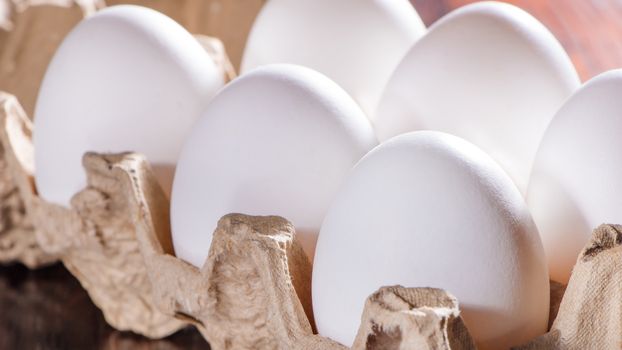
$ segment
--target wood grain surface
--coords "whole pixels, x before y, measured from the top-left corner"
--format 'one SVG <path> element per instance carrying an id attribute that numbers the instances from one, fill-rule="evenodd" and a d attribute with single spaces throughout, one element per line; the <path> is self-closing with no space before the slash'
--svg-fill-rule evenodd
<path id="1" fill-rule="evenodd" d="M 31 271 L 20 265 L 0 266 L 0 350 L 45 350 L 49 349 L 60 350 L 104 349 L 109 350 L 190 350 L 209 349 L 209 345 L 194 328 L 185 329 L 164 340 L 155 341 L 127 332 L 116 331 L 106 324 L 102 314 L 93 304 L 85 291 L 74 278 L 61 264 L 57 264 L 46 268 Z"/>
<path id="2" fill-rule="evenodd" d="M 556 36 L 568 53 L 576 67 L 582 80 L 585 81 L 607 70 L 622 68 L 622 0 L 503 0 L 502 2 L 513 4 L 527 11 L 540 21 Z M 411 0 L 411 1 L 428 27 L 446 13 L 461 6 L 475 2 L 474 0 Z"/>
<path id="3" fill-rule="evenodd" d="M 189 349 L 210 349 L 196 330 L 188 329 L 180 332 L 164 340 L 152 341 L 130 333 L 115 331 L 106 324 L 100 311 L 95 307 L 79 284 L 61 264 L 36 271 L 30 271 L 18 265 L 0 267 L 0 349 L 153 349 L 166 350 Z M 547 26 L 552 31 L 568 52 L 577 68 L 582 79 L 586 80 L 606 70 L 622 66 L 622 0 L 512 0 L 507 1 L 528 11 Z M 475 1 L 469 0 L 411 0 L 428 26 L 453 9 Z"/>

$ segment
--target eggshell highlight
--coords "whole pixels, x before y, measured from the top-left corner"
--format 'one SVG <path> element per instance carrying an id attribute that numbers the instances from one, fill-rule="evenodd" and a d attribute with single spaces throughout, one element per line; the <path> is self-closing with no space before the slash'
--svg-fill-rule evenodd
<path id="1" fill-rule="evenodd" d="M 535 161 L 527 195 L 527 202 L 540 232 L 547 257 L 551 279 L 566 284 L 580 252 L 589 240 L 593 229 L 603 223 L 622 223 L 622 165 L 618 162 L 622 148 L 622 101 L 620 93 L 622 89 L 622 70 L 614 70 L 602 74 L 588 82 L 568 100 L 555 116 L 544 136 Z"/>
<path id="2" fill-rule="evenodd" d="M 501 164 L 524 195 L 537 148 L 544 132 L 555 112 L 579 85 L 578 76 L 568 56 L 553 35 L 531 15 L 512 5 L 493 2 L 483 2 L 462 7 L 445 16 L 430 28 L 428 34 L 415 43 L 394 72 L 387 85 L 373 120 L 380 141 L 402 133 L 417 130 L 434 130 L 446 132 L 463 138 L 479 147 Z"/>
<path id="3" fill-rule="evenodd" d="M 212 60 L 195 39 L 177 23 L 156 11 L 136 6 L 115 6 L 103 10 L 81 22 L 64 40 L 47 69 L 39 94 L 34 117 L 35 128 L 34 136 L 37 190 L 44 199 L 67 207 L 71 197 L 86 185 L 86 177 L 80 161 L 86 151 L 108 152 L 136 151 L 147 155 L 165 192 L 170 192 L 175 165 L 185 138 L 211 98 L 223 84 L 223 79 Z"/>
<path id="4" fill-rule="evenodd" d="M 373 0 L 269 0 L 256 19 L 248 38 L 242 62 L 242 73 L 262 65 L 274 63 L 288 63 L 306 66 L 327 75 L 347 91 L 360 105 L 369 116 L 375 109 L 383 89 L 393 70 L 413 43 L 425 33 L 425 26 L 408 0 L 377 1 Z"/>
<path id="5" fill-rule="evenodd" d="M 543 249 L 536 229 L 522 197 L 505 172 L 484 152 L 462 139 L 439 132 L 421 131 L 398 136 L 375 148 L 358 163 L 345 182 L 332 204 L 323 223 L 317 245 L 313 274 L 313 310 L 319 334 L 351 346 L 356 334 L 366 298 L 379 287 L 397 284 L 408 287 L 434 287 L 444 289 L 457 296 L 464 321 L 480 349 L 505 349 L 525 342 L 546 331 L 549 311 L 549 282 Z"/>
<path id="6" fill-rule="evenodd" d="M 223 215 L 234 212 L 255 215 L 280 215 L 291 221 L 308 256 L 312 259 L 317 234 L 327 209 L 342 181 L 357 161 L 377 144 L 371 125 L 362 111 L 343 89 L 321 74 L 304 67 L 289 65 L 269 65 L 245 74 L 230 84 L 215 97 L 187 140 L 175 175 L 171 213 L 174 247 L 177 256 L 199 267 L 203 265 L 209 250 L 212 234 L 218 221 Z"/>

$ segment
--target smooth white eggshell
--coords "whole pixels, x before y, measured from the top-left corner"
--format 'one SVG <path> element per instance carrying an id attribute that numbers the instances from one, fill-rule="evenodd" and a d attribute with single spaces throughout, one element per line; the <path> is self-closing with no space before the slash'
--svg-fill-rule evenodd
<path id="1" fill-rule="evenodd" d="M 549 284 L 545 257 L 537 231 L 521 195 L 505 172 L 484 152 L 460 138 L 439 132 L 419 131 L 398 136 L 380 145 L 366 155 L 355 167 L 334 200 L 323 223 L 317 244 L 312 283 L 314 314 L 319 333 L 349 346 L 356 335 L 366 298 L 381 286 L 400 284 L 407 287 L 433 287 L 442 288 L 457 296 L 465 323 L 480 349 L 505 349 L 512 345 L 518 345 L 546 331 L 549 309 Z"/>
<path id="2" fill-rule="evenodd" d="M 47 70 L 39 93 L 34 116 L 35 129 L 34 136 L 37 190 L 45 200 L 68 206 L 71 197 L 86 185 L 86 177 L 80 161 L 86 151 L 108 152 L 136 151 L 145 154 L 152 165 L 164 189 L 169 193 L 176 162 L 184 140 L 210 99 L 223 84 L 223 79 L 210 57 L 194 38 L 178 24 L 164 15 L 146 8 L 126 5 L 107 8 L 84 20 L 67 36 L 54 56 Z"/>
<path id="3" fill-rule="evenodd" d="M 362 156 L 377 144 L 371 125 L 357 104 L 336 84 L 321 74 L 304 67 L 289 65 L 270 65 L 252 71 L 235 80 L 214 98 L 186 142 L 176 172 L 173 189 L 171 214 L 174 248 L 178 257 L 200 267 L 207 257 L 212 235 L 219 219 L 225 214 L 236 212 L 253 215 L 277 215 L 285 217 L 293 223 L 305 251 L 312 259 L 317 234 L 329 204 L 345 176 Z"/>
<path id="4" fill-rule="evenodd" d="M 274 63 L 289 63 L 303 65 L 323 73 L 340 85 L 356 100 L 369 116 L 374 111 L 383 89 L 393 70 L 410 47 L 426 31 L 423 23 L 408 0 L 312 0 L 269 0 L 258 16 L 249 35 L 242 62 L 242 73 L 262 65 Z"/>
<path id="5" fill-rule="evenodd" d="M 535 161 L 527 195 L 527 202 L 541 235 L 552 279 L 563 283 L 567 282 L 578 255 L 591 236 L 592 230 L 603 223 L 622 224 L 622 164 L 618 163 L 622 147 L 621 133 L 622 129 L 622 70 L 614 70 L 600 75 L 587 83 L 568 100 L 555 116 L 544 136 Z"/>
<path id="6" fill-rule="evenodd" d="M 569 58 L 559 43 L 545 27 L 529 14 L 512 5 L 493 2 L 483 2 L 462 7 L 445 16 L 431 27 L 427 35 L 413 45 L 393 74 L 387 86 L 373 120 L 380 141 L 404 132 L 428 129 L 450 133 L 472 142 L 493 157 L 509 174 L 521 191 L 525 192 L 534 156 L 542 136 L 553 115 L 571 93 L 579 87 L 578 76 Z"/>

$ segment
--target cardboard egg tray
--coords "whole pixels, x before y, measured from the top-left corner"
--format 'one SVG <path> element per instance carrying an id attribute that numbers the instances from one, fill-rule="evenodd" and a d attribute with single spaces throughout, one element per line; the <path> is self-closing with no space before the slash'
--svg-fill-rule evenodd
<path id="1" fill-rule="evenodd" d="M 108 154 L 87 153 L 82 160 L 89 184 L 73 196 L 70 209 L 50 203 L 38 196 L 33 179 L 34 171 L 32 135 L 33 125 L 14 95 L 0 93 L 0 231 L 0 262 L 19 261 L 32 268 L 60 260 L 80 282 L 111 326 L 153 338 L 165 337 L 188 325 L 196 326 L 213 349 L 347 349 L 342 345 L 315 334 L 311 305 L 311 264 L 297 241 L 293 226 L 286 219 L 276 216 L 260 217 L 237 214 L 226 215 L 219 222 L 212 241 L 207 262 L 199 269 L 175 257 L 172 247 L 169 217 L 169 202 L 156 180 L 149 164 L 143 156 L 134 153 Z M 620 349 L 622 339 L 622 226 L 602 225 L 595 230 L 591 239 L 579 256 L 568 286 L 551 283 L 551 331 L 516 349 Z M 367 298 L 353 349 L 475 349 L 474 343 L 460 316 L 458 301 L 449 293 L 440 289 L 381 286 Z M 204 44 L 231 78 L 232 68 L 217 41 L 203 38 Z"/>

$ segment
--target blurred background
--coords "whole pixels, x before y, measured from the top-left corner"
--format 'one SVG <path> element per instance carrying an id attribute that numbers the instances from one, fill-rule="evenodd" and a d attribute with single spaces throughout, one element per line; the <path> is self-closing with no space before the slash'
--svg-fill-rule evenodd
<path id="1" fill-rule="evenodd" d="M 191 33 L 213 36 L 222 40 L 235 68 L 239 66 L 246 38 L 255 17 L 266 0 L 0 0 L 0 89 L 16 94 L 28 115 L 32 115 L 38 86 L 53 52 L 67 32 L 82 18 L 102 7 L 128 3 L 150 7 L 167 15 L 183 25 Z M 606 70 L 622 66 L 622 0 L 503 0 L 529 12 L 551 30 L 569 54 L 582 80 L 586 80 Z M 471 0 L 410 0 L 428 27 L 445 14 L 456 8 L 477 1 Z"/>
<path id="2" fill-rule="evenodd" d="M 0 89 L 17 95 L 28 114 L 32 115 L 39 84 L 52 54 L 66 33 L 85 16 L 107 5 L 130 3 L 150 7 L 166 14 L 185 26 L 190 32 L 218 37 L 223 41 L 234 66 L 238 67 L 247 34 L 255 17 L 265 0 L 76 0 L 0 0 Z M 20 265 L 0 266 L 0 349 L 210 349 L 196 330 L 188 329 L 162 341 L 150 341 L 138 336 L 114 330 L 107 326 L 101 314 L 78 283 L 60 264 L 32 271 Z M 622 0 L 511 0 L 505 1 L 528 11 L 550 29 L 568 52 L 583 82 L 608 69 L 622 67 Z M 428 27 L 442 16 L 454 9 L 476 1 L 468 0 L 410 0 Z"/>
<path id="3" fill-rule="evenodd" d="M 617 0 L 503 0 L 501 2 L 509 3 L 519 7 L 533 15 L 549 29 L 561 43 L 571 58 L 582 80 L 585 81 L 606 70 L 622 67 L 622 1 Z M 411 0 L 426 25 L 430 26 L 439 18 L 451 10 L 478 1 L 468 0 Z"/>

